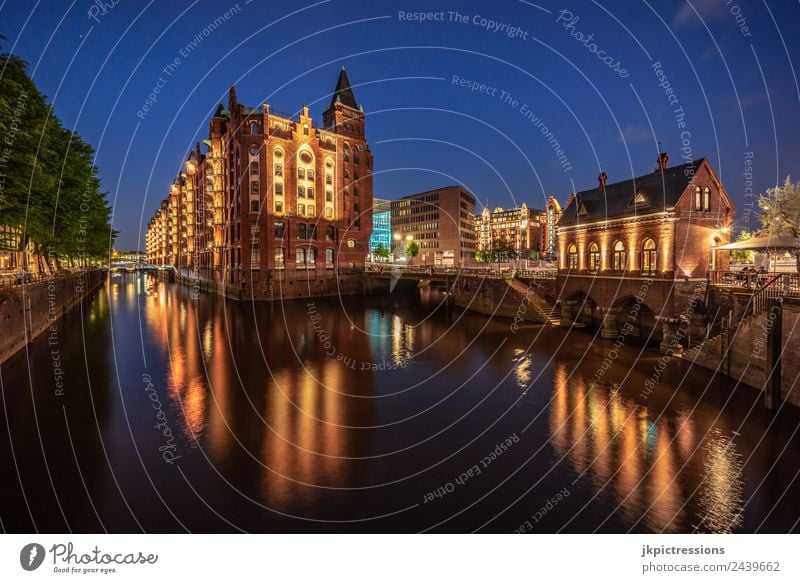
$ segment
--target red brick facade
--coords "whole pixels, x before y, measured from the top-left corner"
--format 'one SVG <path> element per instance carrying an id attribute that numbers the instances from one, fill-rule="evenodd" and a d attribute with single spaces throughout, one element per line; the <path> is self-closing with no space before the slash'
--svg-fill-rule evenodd
<path id="1" fill-rule="evenodd" d="M 613 319 L 620 309 L 636 304 L 638 315 L 634 326 L 643 334 L 653 329 L 657 322 L 675 322 L 693 304 L 693 318 L 703 310 L 702 301 L 707 279 L 709 269 L 728 269 L 728 252 L 717 253 L 714 248 L 728 243 L 734 215 L 733 205 L 707 159 L 671 168 L 667 166 L 668 157 L 664 154 L 659 162 L 665 165 L 653 173 L 620 183 L 606 185 L 602 174 L 598 188 L 571 196 L 557 229 L 559 258 L 558 291 L 567 320 L 579 319 L 596 324 Z M 617 328 L 612 321 L 608 331 L 610 336 Z"/>
<path id="2" fill-rule="evenodd" d="M 342 70 L 329 107 L 323 114 L 322 127 L 316 126 L 305 106 L 297 117 L 274 113 L 267 104 L 253 110 L 239 102 L 234 88 L 230 90 L 227 109 L 220 106 L 210 121 L 209 137 L 193 153 L 148 228 L 148 255 L 152 263 L 170 264 L 225 286 L 241 287 L 254 297 L 266 295 L 275 281 L 330 279 L 334 285 L 337 269 L 363 268 L 372 226 L 372 185 L 373 159 L 366 140 L 364 113 L 355 100 L 346 73 Z"/>

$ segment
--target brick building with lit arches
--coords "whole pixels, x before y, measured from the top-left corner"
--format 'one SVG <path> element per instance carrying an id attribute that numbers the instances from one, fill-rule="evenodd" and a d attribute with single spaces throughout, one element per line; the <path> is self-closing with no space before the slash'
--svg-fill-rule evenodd
<path id="1" fill-rule="evenodd" d="M 662 351 L 675 350 L 675 339 L 680 326 L 700 326 L 705 314 L 705 291 L 710 270 L 724 270 L 729 267 L 727 253 L 717 253 L 715 248 L 728 243 L 735 212 L 731 201 L 706 157 L 669 168 L 667 153 L 661 153 L 654 172 L 628 180 L 609 184 L 605 172 L 598 177 L 598 187 L 571 195 L 557 226 L 558 256 L 557 291 L 564 321 L 600 325 L 605 338 L 615 338 L 623 325 L 632 334 L 661 341 Z"/>

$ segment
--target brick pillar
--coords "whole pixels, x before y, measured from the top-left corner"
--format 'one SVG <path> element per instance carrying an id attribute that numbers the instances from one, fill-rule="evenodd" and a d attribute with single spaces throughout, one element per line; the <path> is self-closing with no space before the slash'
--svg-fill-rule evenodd
<path id="1" fill-rule="evenodd" d="M 614 339 L 619 335 L 619 330 L 617 320 L 617 316 L 619 312 L 619 308 L 607 308 L 602 310 L 604 315 L 601 332 L 601 337 L 608 339 Z"/>
<path id="2" fill-rule="evenodd" d="M 676 355 L 677 356 L 683 353 L 683 348 L 677 336 L 678 326 L 677 320 L 668 318 L 661 318 L 662 330 L 662 339 L 659 348 L 662 354 Z"/>
<path id="3" fill-rule="evenodd" d="M 574 319 L 574 309 L 577 303 L 578 302 L 574 301 L 561 301 L 561 326 L 569 326 L 573 323 Z"/>

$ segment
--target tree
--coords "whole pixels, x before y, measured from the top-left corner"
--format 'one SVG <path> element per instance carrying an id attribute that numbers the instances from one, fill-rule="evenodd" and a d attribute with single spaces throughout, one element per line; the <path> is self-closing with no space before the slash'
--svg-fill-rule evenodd
<path id="1" fill-rule="evenodd" d="M 508 262 L 519 257 L 519 253 L 507 239 L 501 238 L 492 242 L 492 250 L 493 260 L 497 262 Z"/>
<path id="2" fill-rule="evenodd" d="M 418 256 L 420 248 L 418 243 L 415 241 L 410 241 L 406 246 L 404 252 L 410 262 L 414 258 Z"/>
<path id="3" fill-rule="evenodd" d="M 111 209 L 105 194 L 101 190 L 94 159 L 94 149 L 77 134 L 65 128 L 27 73 L 27 63 L 14 55 L 4 53 L 0 58 L 0 133 L 4 137 L 4 148 L 0 153 L 0 218 L 3 224 L 19 231 L 21 238 L 21 248 L 31 248 L 37 259 L 38 270 L 58 268 L 63 258 L 74 264 L 76 259 L 85 264 L 89 259 L 106 257 L 116 234 L 110 227 Z"/>
<path id="4" fill-rule="evenodd" d="M 759 197 L 758 202 L 762 227 L 757 234 L 763 236 L 788 236 L 796 239 L 800 237 L 800 183 L 793 183 L 788 175 L 784 184 L 768 189 L 765 195 Z M 796 260 L 798 272 L 800 270 L 800 249 L 796 245 L 793 250 Z"/>
<path id="5" fill-rule="evenodd" d="M 383 259 L 388 259 L 390 253 L 388 248 L 382 243 L 379 243 L 374 252 L 375 255 Z"/>
<path id="6" fill-rule="evenodd" d="M 755 259 L 755 253 L 751 250 L 738 250 L 731 252 L 731 261 L 738 263 L 753 263 Z M 737 235 L 736 242 L 741 242 L 749 240 L 755 236 L 754 233 L 746 229 L 742 229 Z"/>

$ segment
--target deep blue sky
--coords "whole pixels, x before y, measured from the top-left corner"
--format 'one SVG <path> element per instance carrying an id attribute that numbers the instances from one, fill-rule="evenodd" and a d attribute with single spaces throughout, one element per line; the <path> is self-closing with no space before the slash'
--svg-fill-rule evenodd
<path id="1" fill-rule="evenodd" d="M 791 174 L 800 178 L 800 103 L 796 67 L 800 65 L 800 4 L 795 1 L 694 0 L 686 1 L 551 2 L 361 1 L 294 2 L 224 1 L 119 2 L 116 6 L 89 19 L 90 1 L 0 1 L 0 32 L 10 39 L 3 45 L 28 61 L 36 83 L 54 104 L 58 116 L 97 148 L 102 180 L 114 203 L 119 248 L 142 248 L 143 228 L 192 145 L 206 134 L 208 116 L 235 82 L 239 100 L 254 106 L 268 100 L 273 108 L 292 113 L 307 103 L 318 120 L 344 64 L 367 115 L 367 133 L 375 158 L 375 196 L 391 198 L 459 181 L 493 207 L 525 202 L 539 207 L 550 193 L 563 202 L 571 191 L 594 187 L 599 169 L 607 171 L 609 183 L 652 170 L 659 139 L 675 164 L 681 160 L 681 131 L 687 131 L 691 157 L 709 156 L 741 214 L 745 200 L 745 156 L 752 151 L 753 186 L 758 193 Z M 546 137 L 522 112 L 523 104 L 552 131 L 572 168 L 565 172 Z M 684 111 L 686 127 L 681 129 L 652 65 L 658 61 Z M 593 34 L 593 43 L 628 73 L 624 79 L 570 33 Z M 401 21 L 398 12 L 444 11 L 444 20 L 424 23 Z M 160 76 L 167 78 L 158 100 L 142 120 L 137 115 Z M 453 85 L 453 75 L 498 88 L 494 96 Z M 521 29 L 515 38 L 485 28 L 477 16 Z M 233 6 L 236 13 L 206 37 L 201 31 Z M 578 20 L 568 29 L 558 13 L 568 9 Z M 161 71 L 178 56 L 182 61 L 170 76 Z M 449 10 L 467 16 L 466 24 L 451 21 Z M 518 101 L 515 107 L 500 100 L 502 90 Z M 201 38 L 186 54 L 186 49 L 199 34 Z"/>

